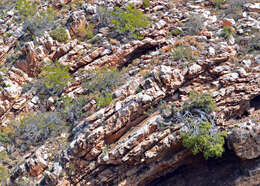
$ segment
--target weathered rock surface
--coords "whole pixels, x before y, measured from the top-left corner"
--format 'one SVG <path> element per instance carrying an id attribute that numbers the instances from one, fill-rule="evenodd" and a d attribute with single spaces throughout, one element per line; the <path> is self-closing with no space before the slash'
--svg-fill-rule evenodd
<path id="1" fill-rule="evenodd" d="M 33 86 L 24 92 L 23 86 L 36 80 L 41 68 L 51 61 L 68 66 L 75 81 L 68 84 L 62 94 L 74 98 L 86 92 L 81 83 L 84 76 L 103 66 L 113 66 L 128 74 L 127 79 L 124 83 L 112 90 L 113 102 L 104 108 L 97 110 L 92 114 L 86 113 L 84 119 L 71 126 L 70 138 L 67 142 L 62 135 L 53 139 L 49 139 L 42 147 L 34 148 L 11 170 L 11 186 L 17 180 L 23 177 L 34 177 L 33 184 L 50 185 L 163 185 L 225 185 L 260 185 L 259 161 L 260 153 L 259 102 L 257 98 L 260 94 L 260 80 L 259 55 L 242 50 L 246 43 L 258 53 L 259 49 L 247 37 L 254 34 L 250 30 L 259 30 L 259 3 L 250 2 L 242 6 L 242 13 L 238 18 L 218 17 L 212 10 L 213 3 L 205 1 L 190 1 L 185 4 L 175 4 L 166 0 L 159 1 L 153 0 L 149 8 L 142 9 L 143 0 L 124 1 L 101 1 L 93 0 L 77 6 L 81 8 L 71 7 L 62 20 L 70 36 L 68 43 L 60 43 L 52 38 L 47 31 L 22 45 L 22 57 L 15 58 L 14 65 L 8 64 L 8 59 L 18 47 L 17 43 L 26 35 L 21 24 L 13 21 L 15 13 L 11 11 L 0 19 L 0 34 L 10 33 L 11 37 L 0 38 L 0 64 L 4 67 L 0 74 L 0 129 L 9 125 L 11 121 L 27 113 L 36 113 L 41 106 L 40 96 Z M 199 155 L 195 157 L 182 145 L 180 133 L 182 125 L 173 123 L 169 128 L 162 128 L 160 124 L 163 117 L 156 109 L 160 100 L 180 107 L 188 98 L 189 92 L 194 91 L 211 94 L 217 104 L 215 115 L 218 128 L 228 132 L 226 152 L 222 158 L 206 161 Z M 132 2 L 151 19 L 151 27 L 140 31 L 145 38 L 137 40 L 115 35 L 110 26 L 98 25 L 103 19 L 99 7 L 123 6 Z M 76 39 L 79 25 L 92 22 L 94 26 L 96 44 Z M 171 49 L 181 44 L 191 48 L 196 59 L 188 62 L 186 58 L 179 60 L 175 59 Z M 201 31 L 194 35 L 185 35 L 185 25 L 194 14 L 202 15 Z M 235 40 L 226 40 L 220 36 L 222 25 L 234 27 L 243 38 L 239 43 Z M 53 0 L 52 5 L 58 10 L 75 2 L 68 0 Z M 46 110 L 55 111 L 55 102 L 59 99 L 53 95 L 46 99 Z M 85 113 L 97 107 L 97 103 L 93 98 L 85 107 Z M 42 2 L 41 6 L 48 7 L 48 2 Z M 11 155 L 12 149 L 6 148 Z M 176 36 L 176 29 L 181 32 Z"/>
<path id="2" fill-rule="evenodd" d="M 230 135 L 229 142 L 230 148 L 234 150 L 235 153 L 236 151 L 236 155 L 242 159 L 253 159 L 259 157 L 260 153 L 260 128 L 259 123 L 255 123 L 250 120 L 240 125 L 242 126 L 238 127 L 240 128 L 234 128 L 232 131 Z"/>

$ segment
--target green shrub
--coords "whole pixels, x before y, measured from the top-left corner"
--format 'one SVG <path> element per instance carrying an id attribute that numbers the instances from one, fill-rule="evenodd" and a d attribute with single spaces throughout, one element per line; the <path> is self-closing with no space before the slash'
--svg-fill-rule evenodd
<path id="1" fill-rule="evenodd" d="M 20 119 L 20 120 L 13 123 L 15 130 L 11 137 L 12 139 L 18 147 L 22 150 L 28 150 L 29 147 L 32 146 L 42 145 L 48 138 L 57 136 L 58 135 L 66 128 L 67 124 L 67 123 L 62 120 L 60 115 L 59 113 L 51 112 L 45 112 L 47 113 L 42 113 L 30 114 L 26 115 Z"/>
<path id="2" fill-rule="evenodd" d="M 30 17 L 34 16 L 37 12 L 37 7 L 36 3 L 29 0 L 17 0 L 16 8 L 18 11 L 18 12 L 22 19 L 25 19 L 26 17 Z"/>
<path id="3" fill-rule="evenodd" d="M 243 55 L 249 53 L 257 53 L 260 49 L 260 34 L 256 34 L 256 35 L 249 37 L 251 38 L 246 38 L 243 36 L 238 37 L 236 38 L 236 42 L 239 44 L 240 48 L 240 52 L 244 53 L 243 54 Z"/>
<path id="4" fill-rule="evenodd" d="M 103 93 L 99 93 L 97 94 L 99 95 L 95 96 L 95 100 L 96 100 L 98 106 L 101 108 L 105 107 L 111 103 L 112 103 L 113 99 L 112 94 L 111 92 L 105 92 Z"/>
<path id="5" fill-rule="evenodd" d="M 109 68 L 105 67 L 95 72 L 90 74 L 90 77 L 83 81 L 82 84 L 83 88 L 87 89 L 87 93 L 91 96 L 94 96 L 98 106 L 101 107 L 107 106 L 109 104 L 113 101 L 112 93 L 113 89 L 120 85 L 122 81 L 122 73 L 121 73 L 115 68 Z"/>
<path id="6" fill-rule="evenodd" d="M 52 92 L 57 95 L 57 94 L 61 93 L 63 89 L 72 79 L 70 75 L 68 67 L 63 66 L 63 65 L 58 64 L 56 65 L 49 65 L 44 67 L 39 75 L 40 79 L 41 77 L 41 82 L 44 83 L 45 88 L 46 88 L 51 92 Z"/>
<path id="7" fill-rule="evenodd" d="M 222 5 L 223 6 L 225 4 L 225 0 L 213 0 L 213 3 L 216 8 L 220 9 Z"/>
<path id="8" fill-rule="evenodd" d="M 10 138 L 4 133 L 0 131 L 0 142 L 5 143 L 6 143 L 10 142 Z"/>
<path id="9" fill-rule="evenodd" d="M 138 86 L 136 90 L 136 94 L 137 94 L 143 91 L 144 89 L 140 86 Z"/>
<path id="10" fill-rule="evenodd" d="M 66 43 L 67 42 L 69 38 L 68 39 L 68 34 L 66 30 L 63 28 L 55 28 L 57 29 L 53 30 L 49 33 L 52 38 L 60 42 Z"/>
<path id="11" fill-rule="evenodd" d="M 202 152 L 206 160 L 210 157 L 220 157 L 224 151 L 224 147 L 223 146 L 225 141 L 224 138 L 227 134 L 224 132 L 218 132 L 218 130 L 214 123 L 214 119 L 211 118 L 209 114 L 216 109 L 216 103 L 210 95 L 206 94 L 200 94 L 194 91 L 192 91 L 189 96 L 189 100 L 187 104 L 186 102 L 183 107 L 184 114 L 190 113 L 187 116 L 191 118 L 185 118 L 186 128 L 187 130 L 181 133 L 182 140 L 183 146 L 191 150 L 193 154 L 198 154 L 196 153 Z"/>
<path id="12" fill-rule="evenodd" d="M 207 94 L 200 94 L 194 91 L 192 91 L 189 96 L 189 100 L 187 104 L 186 102 L 183 107 L 186 110 L 191 110 L 195 108 L 198 108 L 204 110 L 204 111 L 209 113 L 215 110 L 216 108 L 217 107 L 215 102 L 211 96 Z"/>
<path id="13" fill-rule="evenodd" d="M 1 184 L 5 185 L 9 179 L 10 175 L 8 170 L 5 166 L 1 165 L 0 166 L 0 184 Z"/>
<path id="14" fill-rule="evenodd" d="M 24 31 L 28 32 L 29 36 L 33 38 L 32 39 L 36 36 L 40 36 L 45 30 L 49 29 L 54 26 L 54 21 L 57 16 L 55 12 L 52 8 L 48 8 L 45 10 L 39 10 L 36 3 L 29 0 L 18 0 L 16 6 L 17 11 L 20 16 L 21 20 L 23 23 L 23 27 Z"/>
<path id="15" fill-rule="evenodd" d="M 87 89 L 89 93 L 94 94 L 98 92 L 109 92 L 111 91 L 120 84 L 120 80 L 122 75 L 117 69 L 112 67 L 108 68 L 109 67 L 103 67 L 102 69 L 98 70 L 95 72 L 91 73 L 90 78 L 82 82 L 82 86 Z"/>
<path id="16" fill-rule="evenodd" d="M 150 26 L 150 22 L 148 18 L 149 17 L 144 16 L 144 15 L 141 10 L 135 9 L 135 8 L 133 4 L 129 4 L 126 8 L 125 10 L 121 8 L 117 7 L 115 7 L 115 9 L 112 13 L 112 23 L 114 28 L 120 33 L 130 33 L 136 38 L 142 38 L 139 34 L 138 29 L 143 28 Z"/>
<path id="17" fill-rule="evenodd" d="M 202 152 L 205 159 L 207 159 L 211 157 L 221 157 L 224 151 L 224 147 L 223 146 L 225 142 L 225 140 L 226 132 L 217 132 L 217 130 L 212 130 L 212 128 L 211 123 L 207 121 L 203 121 L 197 124 L 193 123 L 192 119 L 190 122 L 191 128 L 187 131 L 181 133 L 182 140 L 183 146 L 191 150 L 191 152 L 195 155 L 199 153 L 200 152 Z"/>
<path id="18" fill-rule="evenodd" d="M 225 38 L 227 40 L 231 38 L 233 36 L 235 36 L 236 32 L 234 28 L 229 26 L 225 26 L 225 28 L 224 26 L 221 32 L 221 36 Z"/>
<path id="19" fill-rule="evenodd" d="M 171 33 L 173 36 L 177 36 L 182 34 L 182 31 L 180 29 L 176 28 L 172 30 Z"/>
<path id="20" fill-rule="evenodd" d="M 203 28 L 203 21 L 204 23 L 202 16 L 194 14 L 195 15 L 190 16 L 188 21 L 184 24 L 185 30 L 186 28 L 186 33 L 190 35 L 196 35 L 200 33 L 202 28 Z"/>
<path id="21" fill-rule="evenodd" d="M 195 92 L 191 92 L 189 99 L 189 103 L 184 103 L 183 109 L 178 109 L 175 104 L 170 104 L 164 101 L 158 104 L 158 109 L 163 119 L 158 119 L 158 124 L 162 130 L 176 125 L 183 126 L 181 129 L 181 135 L 182 143 L 184 147 L 190 149 L 193 154 L 195 155 L 202 152 L 205 159 L 212 157 L 219 157 L 223 154 L 224 150 L 224 144 L 225 140 L 226 132 L 219 132 L 217 126 L 216 126 L 214 117 L 210 115 L 210 112 L 215 109 L 216 105 L 212 98 L 208 95 L 202 94 L 200 95 Z"/>
<path id="22" fill-rule="evenodd" d="M 145 8 L 143 9 L 150 7 L 150 0 L 143 0 L 142 8 Z"/>
<path id="23" fill-rule="evenodd" d="M 195 58 L 193 54 L 193 52 L 191 48 L 192 47 L 188 47 L 181 45 L 179 45 L 174 48 L 173 49 L 171 52 L 171 54 L 175 61 L 176 60 L 184 60 L 191 61 L 195 60 Z"/>
<path id="24" fill-rule="evenodd" d="M 88 40 L 94 37 L 94 25 L 92 24 L 87 24 L 87 25 L 83 23 L 81 23 L 81 25 L 80 23 L 78 27 L 78 31 L 77 35 L 81 38 L 85 38 L 84 39 Z"/>
<path id="25" fill-rule="evenodd" d="M 1 74 L 0 75 L 0 91 L 1 89 L 1 88 L 5 87 L 4 79 L 3 78 Z"/>
<path id="26" fill-rule="evenodd" d="M 76 121 L 78 121 L 84 118 L 86 115 L 84 108 L 87 104 L 89 101 L 88 97 L 83 95 L 73 99 L 70 97 L 63 97 L 59 98 L 56 102 L 56 112 L 59 112 L 63 120 L 68 122 L 72 125 L 74 125 Z"/>

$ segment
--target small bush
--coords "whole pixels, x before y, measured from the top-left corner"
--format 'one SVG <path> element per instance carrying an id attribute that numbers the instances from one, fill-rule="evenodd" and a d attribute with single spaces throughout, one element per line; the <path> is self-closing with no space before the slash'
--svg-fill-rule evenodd
<path id="1" fill-rule="evenodd" d="M 86 24 L 80 24 L 78 27 L 78 34 L 81 38 L 82 37 L 87 40 L 92 39 L 94 36 L 94 25 L 92 24 L 84 25 Z"/>
<path id="2" fill-rule="evenodd" d="M 150 7 L 150 0 L 143 0 L 142 8 L 145 8 L 143 9 Z"/>
<path id="3" fill-rule="evenodd" d="M 50 27 L 54 26 L 54 22 L 57 16 L 55 12 L 52 8 L 48 8 L 44 10 L 39 10 L 37 7 L 36 3 L 29 0 L 18 0 L 17 2 L 16 9 L 17 9 L 22 21 L 23 21 L 23 27 L 24 31 L 28 32 L 30 36 L 31 37 L 40 36 L 45 30 L 50 29 Z"/>
<path id="4" fill-rule="evenodd" d="M 158 119 L 158 125 L 163 129 L 179 124 L 179 126 L 183 126 L 181 132 L 182 143 L 184 147 L 190 149 L 193 154 L 195 155 L 202 152 L 205 159 L 212 157 L 219 157 L 223 154 L 224 150 L 224 144 L 225 140 L 226 132 L 219 132 L 217 126 L 216 126 L 214 117 L 209 113 L 216 108 L 216 104 L 210 96 L 203 94 L 199 94 L 193 91 L 190 95 L 188 103 L 184 103 L 183 109 L 178 109 L 175 104 L 170 104 L 164 101 L 158 104 L 158 108 L 163 119 Z"/>
<path id="5" fill-rule="evenodd" d="M 187 129 L 189 130 L 182 133 L 181 134 L 183 146 L 191 150 L 191 152 L 195 155 L 199 153 L 200 152 L 202 152 L 206 160 L 210 157 L 221 157 L 224 151 L 224 147 L 223 146 L 225 142 L 224 136 L 225 137 L 226 136 L 226 132 L 218 132 L 212 128 L 211 123 L 207 121 L 203 121 L 197 124 L 190 120 L 190 124 L 191 128 Z"/>
<path id="6" fill-rule="evenodd" d="M 260 50 L 260 34 L 256 34 L 255 36 L 248 38 L 242 37 L 244 36 L 238 37 L 236 38 L 236 42 L 238 43 L 240 48 L 240 52 L 242 52 L 244 54 L 248 53 L 252 53 L 256 52 Z"/>
<path id="7" fill-rule="evenodd" d="M 94 94 L 98 92 L 109 92 L 114 89 L 114 88 L 120 84 L 120 80 L 122 75 L 116 68 L 109 68 L 105 67 L 101 69 L 94 72 L 90 75 L 89 79 L 84 81 L 82 84 L 83 87 L 89 90 L 88 91 L 88 92 Z"/>
<path id="8" fill-rule="evenodd" d="M 207 94 L 200 94 L 194 91 L 192 91 L 189 96 L 189 100 L 188 103 L 185 103 L 184 106 L 183 106 L 185 110 L 191 110 L 195 108 L 199 109 L 204 110 L 204 111 L 209 113 L 215 110 L 216 108 L 217 107 L 215 102 L 211 96 Z"/>
<path id="9" fill-rule="evenodd" d="M 98 106 L 101 108 L 105 107 L 111 103 L 112 103 L 113 99 L 112 94 L 111 92 L 105 92 L 103 93 L 99 93 L 97 94 L 99 95 L 95 96 L 95 100 L 96 100 Z"/>
<path id="10" fill-rule="evenodd" d="M 34 16 L 37 12 L 37 7 L 36 3 L 29 0 L 17 0 L 17 3 L 16 8 L 18 11 L 18 12 L 22 19 L 26 19 L 25 18 Z"/>
<path id="11" fill-rule="evenodd" d="M 97 10 L 97 14 L 98 24 L 102 27 L 108 25 L 110 23 L 111 13 L 106 7 L 98 7 Z"/>
<path id="12" fill-rule="evenodd" d="M 63 65 L 58 64 L 56 65 L 49 65 L 44 67 L 39 75 L 40 79 L 41 77 L 41 82 L 44 83 L 45 88 L 49 90 L 48 91 L 53 93 L 55 95 L 59 95 L 67 84 L 71 81 L 72 81 L 72 79 L 70 75 L 68 67 L 63 66 Z"/>
<path id="13" fill-rule="evenodd" d="M 130 33 L 136 38 L 142 38 L 139 33 L 138 31 L 140 28 L 144 28 L 150 26 L 150 22 L 148 18 L 149 17 L 144 16 L 144 15 L 140 10 L 136 9 L 135 9 L 133 4 L 129 4 L 126 8 L 125 10 L 121 8 L 117 7 L 115 9 L 112 13 L 112 23 L 114 28 L 120 33 Z"/>
<path id="14" fill-rule="evenodd" d="M 192 49 L 190 47 L 182 46 L 184 45 L 179 45 L 174 48 L 173 49 L 171 52 L 171 54 L 175 61 L 176 60 L 184 60 L 191 61 L 195 60 L 195 57 L 194 57 Z"/>
<path id="15" fill-rule="evenodd" d="M 182 34 L 182 31 L 180 29 L 176 28 L 172 30 L 171 33 L 173 36 L 177 36 Z"/>
<path id="16" fill-rule="evenodd" d="M 4 133 L 0 131 L 0 142 L 5 143 L 6 143 L 10 142 L 10 139 L 7 134 Z"/>
<path id="17" fill-rule="evenodd" d="M 69 38 L 68 39 L 68 34 L 66 30 L 63 28 L 55 28 L 57 29 L 53 30 L 49 33 L 52 38 L 60 42 L 66 43 L 67 42 Z"/>
<path id="18" fill-rule="evenodd" d="M 225 38 L 227 40 L 231 38 L 233 36 L 235 36 L 236 32 L 234 28 L 229 26 L 225 26 L 225 28 L 224 26 L 221 32 L 221 36 Z"/>
<path id="19" fill-rule="evenodd" d="M 2 165 L 0 165 L 0 184 L 3 184 L 4 185 L 8 182 L 10 175 L 8 170 L 7 167 L 6 167 Z"/>
<path id="20" fill-rule="evenodd" d="M 90 96 L 93 95 L 99 107 L 104 107 L 111 103 L 113 101 L 112 92 L 115 87 L 119 86 L 122 80 L 122 73 L 121 73 L 115 68 L 109 68 L 105 67 L 91 74 L 89 78 L 83 81 L 82 84 L 83 88 L 87 89 L 87 92 Z"/>
<path id="21" fill-rule="evenodd" d="M 27 150 L 31 146 L 35 146 L 43 144 L 48 138 L 57 136 L 58 135 L 64 130 L 67 125 L 67 123 L 63 121 L 58 113 L 52 112 L 45 112 L 47 113 L 42 113 L 30 114 L 25 116 L 18 121 L 14 122 L 15 131 L 16 132 L 12 134 L 12 140 L 23 150 Z"/>
<path id="22" fill-rule="evenodd" d="M 63 120 L 69 122 L 72 126 L 76 123 L 75 122 L 80 120 L 84 118 L 85 115 L 86 117 L 86 110 L 84 110 L 84 108 L 89 101 L 88 97 L 82 95 L 78 97 L 74 99 L 73 99 L 69 97 L 62 97 L 57 100 L 56 105 L 56 112 L 59 112 Z"/>
<path id="23" fill-rule="evenodd" d="M 203 20 L 201 16 L 199 15 L 193 15 L 189 18 L 188 22 L 185 23 L 184 26 L 186 30 L 186 33 L 190 35 L 195 35 L 199 34 L 201 30 L 203 27 Z"/>
<path id="24" fill-rule="evenodd" d="M 213 3 L 215 7 L 219 9 L 225 4 L 225 0 L 213 0 Z"/>

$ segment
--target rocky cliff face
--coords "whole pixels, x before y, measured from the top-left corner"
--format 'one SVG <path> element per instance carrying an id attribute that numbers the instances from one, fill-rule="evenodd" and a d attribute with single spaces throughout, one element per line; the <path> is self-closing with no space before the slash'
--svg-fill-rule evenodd
<path id="1" fill-rule="evenodd" d="M 39 10 L 51 7 L 60 13 L 54 25 L 43 29 L 42 33 L 31 36 L 25 28 L 25 22 L 19 21 L 15 5 L 11 3 L 0 7 L 2 17 L 0 17 L 0 133 L 0 161 L 10 175 L 0 175 L 0 180 L 3 184 L 14 185 L 146 185 L 260 185 L 260 130 L 259 126 L 260 84 L 259 52 L 260 30 L 259 2 L 237 0 L 233 2 L 219 3 L 215 1 L 185 1 L 149 0 L 150 4 L 145 9 L 143 0 L 129 1 L 36 1 Z M 204 160 L 201 154 L 195 156 L 183 146 L 181 134 L 183 127 L 183 122 L 176 122 L 176 116 L 164 112 L 160 109 L 162 102 L 166 107 L 174 104 L 176 108 L 181 109 L 192 91 L 210 94 L 218 107 L 211 115 L 218 130 L 227 130 L 225 152 L 221 158 Z M 131 2 L 150 19 L 150 27 L 140 29 L 141 39 L 118 33 L 105 20 L 105 6 L 109 10 L 116 6 L 124 7 Z M 110 82 L 119 81 L 110 91 L 112 101 L 102 107 L 97 96 L 101 93 L 88 94 L 99 85 L 85 84 L 86 80 L 93 78 L 90 74 L 105 67 L 115 67 L 121 75 L 114 79 L 112 74 L 105 76 Z M 47 94 L 41 82 L 43 68 L 48 65 L 48 61 L 67 66 L 72 80 L 68 82 L 59 93 L 49 89 Z M 54 119 L 65 112 L 70 107 L 65 120 L 71 127 L 65 127 L 54 135 L 49 128 L 59 119 Z M 63 43 L 56 40 L 49 34 L 57 25 L 65 28 L 68 35 L 68 41 Z M 79 27 L 83 24 L 93 25 L 93 37 L 88 40 L 82 40 Z M 76 102 L 76 106 L 61 107 L 67 102 L 62 99 L 66 97 L 71 97 L 70 103 Z M 39 112 L 45 116 L 37 115 L 32 119 L 20 119 Z M 86 102 L 78 102 L 80 95 L 85 95 Z M 40 128 L 34 128 L 35 123 L 42 123 Z M 23 130 L 19 134 L 11 131 Z M 29 123 L 31 127 L 23 127 Z M 37 138 L 32 136 L 38 132 Z M 58 129 L 61 125 L 53 127 Z M 29 144 L 28 140 L 35 143 Z"/>

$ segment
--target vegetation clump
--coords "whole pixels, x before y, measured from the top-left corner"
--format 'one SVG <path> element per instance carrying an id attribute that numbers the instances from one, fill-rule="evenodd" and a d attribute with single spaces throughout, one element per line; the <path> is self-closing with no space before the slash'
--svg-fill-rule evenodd
<path id="1" fill-rule="evenodd" d="M 150 7 L 151 3 L 150 4 L 150 0 L 143 0 L 142 8 L 145 8 L 143 9 Z"/>
<path id="2" fill-rule="evenodd" d="M 99 107 L 104 107 L 111 103 L 113 100 L 112 94 L 112 90 L 120 84 L 120 79 L 122 79 L 122 74 L 115 68 L 109 68 L 105 67 L 101 69 L 96 71 L 97 72 L 92 73 L 90 77 L 82 83 L 82 86 L 87 89 L 88 94 L 93 95 Z"/>
<path id="3" fill-rule="evenodd" d="M 63 121 L 58 113 L 52 112 L 45 112 L 47 113 L 42 113 L 30 114 L 26 115 L 19 120 L 14 123 L 13 125 L 14 131 L 11 135 L 12 141 L 13 139 L 14 144 L 18 145 L 22 150 L 28 150 L 29 147 L 43 144 L 48 138 L 58 136 L 61 132 L 61 131 L 65 129 L 67 125 L 67 123 Z"/>
<path id="4" fill-rule="evenodd" d="M 17 0 L 16 8 L 18 11 L 18 12 L 22 19 L 26 19 L 25 18 L 34 16 L 37 12 L 37 5 L 36 3 L 29 0 Z"/>
<path id="5" fill-rule="evenodd" d="M 211 157 L 221 157 L 224 151 L 224 147 L 226 132 L 222 131 L 223 132 L 218 132 L 216 128 L 215 129 L 209 121 L 202 121 L 199 123 L 194 123 L 191 119 L 190 121 L 188 130 L 184 132 L 181 134 L 183 146 L 191 150 L 191 152 L 195 155 L 199 153 L 200 152 L 202 152 L 205 159 L 207 159 Z"/>
<path id="6" fill-rule="evenodd" d="M 147 17 L 139 10 L 135 8 L 133 4 L 129 4 L 125 9 L 117 7 L 115 7 L 115 9 L 112 13 L 112 22 L 114 29 L 120 33 L 130 33 L 136 38 L 142 38 L 142 37 L 139 33 L 139 29 L 141 28 L 145 28 L 150 26 L 150 22 L 148 17 Z"/>
<path id="7" fill-rule="evenodd" d="M 6 143 L 10 142 L 10 138 L 6 135 L 8 134 L 6 134 L 0 130 L 0 142 L 5 143 Z"/>
<path id="8" fill-rule="evenodd" d="M 178 45 L 174 47 L 171 52 L 171 56 L 172 56 L 174 60 L 184 60 L 191 61 L 195 60 L 195 58 L 192 50 L 191 47 L 187 47 L 183 45 Z"/>
<path id="9" fill-rule="evenodd" d="M 78 97 L 73 99 L 73 98 L 67 96 L 63 96 L 59 98 L 56 102 L 55 107 L 56 105 L 56 112 L 60 113 L 60 116 L 62 120 L 68 122 L 73 126 L 75 122 L 80 120 L 81 118 L 82 120 L 85 115 L 86 117 L 86 112 L 85 107 L 89 101 L 88 97 L 84 95 L 82 95 Z"/>
<path id="10" fill-rule="evenodd" d="M 63 28 L 61 27 L 62 28 L 57 28 L 53 30 L 49 33 L 52 38 L 60 42 L 65 43 L 67 42 L 69 38 L 68 35 L 67 31 Z"/>
<path id="11" fill-rule="evenodd" d="M 235 36 L 236 32 L 234 28 L 230 26 L 224 26 L 222 30 L 220 35 L 227 40 L 234 36 Z"/>
<path id="12" fill-rule="evenodd" d="M 44 30 L 46 30 L 53 26 L 56 18 L 57 17 L 55 12 L 52 8 L 48 7 L 48 8 L 43 10 L 39 10 L 36 3 L 32 1 L 28 0 L 18 0 L 16 3 L 16 9 L 20 17 L 20 21 L 24 22 L 23 23 L 23 29 L 32 37 L 38 36 L 42 34 Z"/>
<path id="13" fill-rule="evenodd" d="M 206 112 L 210 113 L 214 111 L 216 108 L 217 107 L 215 102 L 211 96 L 207 94 L 200 94 L 194 91 L 192 91 L 189 96 L 189 101 L 185 103 L 183 107 L 184 107 L 185 110 L 190 110 L 197 108 L 195 109 L 200 109 L 205 111 Z"/>
<path id="14" fill-rule="evenodd" d="M 184 24 L 185 32 L 189 35 L 196 35 L 200 33 L 202 28 L 203 28 L 203 21 L 204 21 L 202 17 L 203 16 L 197 15 L 193 15 L 191 16 L 190 16 L 188 21 Z"/>
<path id="15" fill-rule="evenodd" d="M 183 131 L 181 134 L 183 146 L 191 150 L 191 152 L 195 155 L 202 152 L 205 159 L 212 157 L 221 157 L 224 151 L 224 147 L 223 146 L 225 142 L 224 137 L 225 139 L 226 133 L 225 131 L 219 132 L 215 124 L 213 119 L 211 118 L 210 113 L 215 110 L 216 104 L 210 95 L 204 94 L 199 94 L 195 92 L 191 92 L 189 99 L 189 105 L 187 102 L 184 106 L 184 112 L 190 116 L 185 119 L 185 126 Z M 194 117 L 194 114 L 198 115 Z"/>
<path id="16" fill-rule="evenodd" d="M 216 104 L 210 95 L 203 94 L 199 94 L 195 92 L 191 92 L 188 102 L 184 104 L 182 109 L 176 108 L 174 104 L 169 106 L 166 102 L 161 102 L 158 106 L 160 113 L 164 120 L 158 121 L 161 128 L 170 127 L 174 124 L 179 124 L 182 126 L 181 133 L 182 142 L 183 146 L 191 151 L 195 155 L 201 152 L 206 159 L 213 157 L 221 157 L 224 151 L 224 147 L 226 132 L 224 131 L 219 131 L 215 123 L 215 120 L 211 114 L 212 111 L 216 108 Z"/>
<path id="17" fill-rule="evenodd" d="M 44 86 L 49 92 L 54 94 L 57 95 L 60 93 L 61 93 L 64 88 L 72 79 L 70 75 L 68 67 L 58 64 L 54 64 L 56 65 L 48 65 L 44 67 L 39 75 L 39 76 L 44 84 Z"/>
<path id="18" fill-rule="evenodd" d="M 4 185 L 8 182 L 10 175 L 8 170 L 7 167 L 6 167 L 2 165 L 0 165 L 0 184 L 3 184 Z"/>
<path id="19" fill-rule="evenodd" d="M 92 39 L 94 36 L 94 25 L 92 24 L 88 24 L 86 25 L 82 23 L 78 26 L 78 35 L 83 38 L 87 40 Z"/>
<path id="20" fill-rule="evenodd" d="M 213 0 L 213 3 L 215 7 L 219 9 L 224 5 L 226 1 L 224 0 Z"/>

